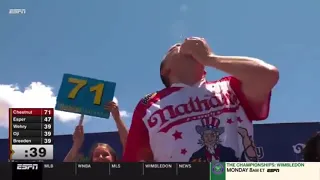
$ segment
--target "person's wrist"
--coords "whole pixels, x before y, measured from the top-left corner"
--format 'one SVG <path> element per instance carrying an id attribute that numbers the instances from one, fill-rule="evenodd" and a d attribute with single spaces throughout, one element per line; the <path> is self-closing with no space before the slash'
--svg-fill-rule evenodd
<path id="1" fill-rule="evenodd" d="M 77 150 L 78 151 L 81 147 L 81 143 L 74 143 L 72 147 L 73 150 Z"/>
<path id="2" fill-rule="evenodd" d="M 118 116 L 114 116 L 114 120 L 116 121 L 120 121 L 120 119 L 121 121 L 120 116 L 116 115 Z"/>
<path id="3" fill-rule="evenodd" d="M 207 56 L 207 61 L 206 59 L 207 65 L 205 66 L 214 67 L 215 68 L 218 63 L 219 58 L 220 57 L 216 55 L 212 53 Z"/>

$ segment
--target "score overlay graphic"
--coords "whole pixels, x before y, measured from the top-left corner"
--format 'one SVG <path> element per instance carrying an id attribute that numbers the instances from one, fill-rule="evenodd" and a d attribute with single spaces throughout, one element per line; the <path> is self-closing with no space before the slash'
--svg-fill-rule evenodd
<path id="1" fill-rule="evenodd" d="M 54 108 L 10 108 L 9 111 L 9 160 L 53 160 L 53 144 L 54 128 L 53 124 L 54 120 Z"/>

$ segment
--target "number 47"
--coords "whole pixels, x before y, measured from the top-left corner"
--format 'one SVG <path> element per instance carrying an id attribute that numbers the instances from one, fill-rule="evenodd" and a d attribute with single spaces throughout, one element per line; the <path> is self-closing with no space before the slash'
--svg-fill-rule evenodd
<path id="1" fill-rule="evenodd" d="M 87 84 L 87 80 L 83 80 L 74 78 L 69 78 L 68 81 L 69 83 L 76 84 L 76 85 L 71 91 L 68 96 L 69 99 L 75 99 L 80 89 L 86 86 Z M 103 94 L 104 84 L 102 83 L 90 87 L 90 92 L 95 92 L 94 101 L 92 102 L 96 105 L 100 105 L 101 103 L 101 99 Z"/>

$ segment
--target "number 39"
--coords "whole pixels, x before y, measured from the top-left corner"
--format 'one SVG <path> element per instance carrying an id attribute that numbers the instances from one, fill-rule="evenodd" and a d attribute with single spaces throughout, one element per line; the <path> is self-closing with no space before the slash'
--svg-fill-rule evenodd
<path id="1" fill-rule="evenodd" d="M 80 89 L 87 85 L 87 80 L 83 80 L 74 78 L 69 78 L 68 81 L 69 83 L 76 84 L 76 85 L 71 91 L 68 96 L 69 99 L 75 99 Z M 104 88 L 104 84 L 102 83 L 90 87 L 90 92 L 94 92 L 95 94 L 93 103 L 96 105 L 100 105 L 101 104 L 101 100 L 103 93 Z"/>

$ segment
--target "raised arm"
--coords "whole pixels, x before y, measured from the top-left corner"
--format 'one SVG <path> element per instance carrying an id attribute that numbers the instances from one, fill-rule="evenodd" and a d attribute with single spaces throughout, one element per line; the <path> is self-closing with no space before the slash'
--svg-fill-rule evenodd
<path id="1" fill-rule="evenodd" d="M 128 131 L 122 119 L 121 118 L 118 105 L 114 102 L 109 102 L 105 107 L 106 110 L 110 111 L 115 121 L 118 131 L 120 138 L 120 140 L 123 146 L 123 150 L 124 149 L 126 144 L 128 133 Z"/>
<path id="2" fill-rule="evenodd" d="M 71 148 L 64 160 L 64 162 L 76 162 L 79 158 L 79 151 L 83 143 L 84 139 L 84 135 L 83 126 L 77 126 L 75 129 L 73 136 L 73 143 Z"/>
<path id="3" fill-rule="evenodd" d="M 209 64 L 210 66 L 218 69 L 230 74 L 235 78 L 230 78 L 230 83 L 231 87 L 236 93 L 247 113 L 249 120 L 262 120 L 267 118 L 268 113 L 271 94 L 271 91 L 278 81 L 279 77 L 279 73 L 276 67 L 266 63 L 264 61 L 254 58 L 247 57 L 229 56 L 219 56 L 213 55 L 209 57 Z"/>
<path id="4" fill-rule="evenodd" d="M 270 100 L 271 91 L 278 81 L 279 77 L 279 72 L 276 67 L 256 58 L 247 57 L 239 56 L 222 56 L 216 55 L 211 51 L 209 46 L 203 38 L 199 38 L 188 38 L 182 45 L 181 49 L 185 52 L 190 54 L 198 61 L 205 66 L 207 66 L 215 68 L 231 75 L 235 78 L 230 78 L 230 84 L 232 88 L 236 91 L 238 97 L 242 97 L 242 101 L 248 109 L 250 108 L 253 113 L 251 113 L 251 119 L 267 114 L 268 108 L 269 108 L 268 104 Z"/>

